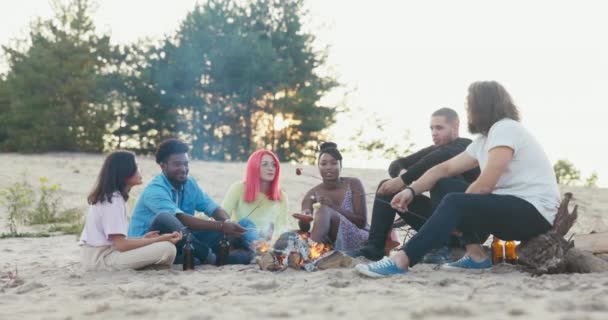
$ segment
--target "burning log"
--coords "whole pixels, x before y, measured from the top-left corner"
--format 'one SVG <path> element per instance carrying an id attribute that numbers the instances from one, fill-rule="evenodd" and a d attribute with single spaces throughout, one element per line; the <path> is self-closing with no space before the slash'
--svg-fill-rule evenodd
<path id="1" fill-rule="evenodd" d="M 259 264 L 261 270 L 272 271 L 279 271 L 283 269 L 280 262 L 275 255 L 269 252 L 267 252 L 259 257 L 258 260 L 258 266 Z"/>
<path id="2" fill-rule="evenodd" d="M 287 259 L 288 263 L 287 263 L 289 267 L 296 269 L 300 269 L 304 263 L 304 259 L 301 254 L 300 254 L 296 252 L 293 252 L 288 255 Z"/>
<path id="3" fill-rule="evenodd" d="M 281 234 L 272 249 L 268 252 L 262 254 L 258 259 L 258 264 L 261 270 L 276 271 L 283 270 L 288 267 L 296 269 L 303 269 L 310 272 L 319 268 L 324 269 L 337 266 L 350 266 L 350 258 L 336 251 L 332 251 L 331 245 L 313 242 L 307 233 L 291 231 Z"/>

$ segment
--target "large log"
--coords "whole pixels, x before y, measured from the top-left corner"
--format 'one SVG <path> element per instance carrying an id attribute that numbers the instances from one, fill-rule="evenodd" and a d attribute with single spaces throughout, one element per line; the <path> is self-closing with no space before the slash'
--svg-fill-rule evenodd
<path id="1" fill-rule="evenodd" d="M 568 208 L 569 203 L 572 198 L 572 193 L 566 193 L 561 203 L 554 221 L 554 227 L 549 231 L 536 237 L 522 243 L 517 249 L 520 264 L 524 267 L 524 269 L 535 274 L 554 273 L 577 272 L 585 273 L 592 272 L 604 272 L 608 271 L 608 263 L 601 259 L 596 257 L 592 253 L 574 249 L 574 242 L 564 238 L 575 222 L 578 215 L 577 211 L 578 207 L 575 205 L 571 213 Z"/>
<path id="2" fill-rule="evenodd" d="M 604 232 L 600 233 L 595 233 L 583 235 L 575 235 L 574 238 L 575 247 L 578 249 L 595 253 L 608 253 L 608 232 Z"/>
<path id="3" fill-rule="evenodd" d="M 589 273 L 604 272 L 608 272 L 608 262 L 596 256 L 592 253 L 587 251 L 579 250 L 575 248 L 568 250 L 565 258 L 567 263 L 566 267 L 566 271 L 576 273 Z"/>

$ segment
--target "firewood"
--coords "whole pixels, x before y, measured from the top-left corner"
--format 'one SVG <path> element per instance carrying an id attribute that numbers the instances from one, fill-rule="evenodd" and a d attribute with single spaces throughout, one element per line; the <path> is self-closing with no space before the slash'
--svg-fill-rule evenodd
<path id="1" fill-rule="evenodd" d="M 288 266 L 295 269 L 300 269 L 304 261 L 303 256 L 296 252 L 293 252 L 289 254 L 287 258 L 288 260 Z"/>
<path id="2" fill-rule="evenodd" d="M 574 241 L 563 239 L 575 222 L 577 217 L 577 206 L 570 212 L 567 206 L 572 198 L 572 193 L 566 193 L 561 203 L 554 221 L 554 227 L 549 231 L 522 243 L 517 249 L 517 253 L 520 263 L 524 269 L 534 274 L 576 272 L 601 272 L 608 271 L 608 263 L 594 256 L 590 253 L 579 250 L 574 248 Z"/>
<path id="3" fill-rule="evenodd" d="M 345 255 L 339 251 L 334 251 L 327 256 L 321 258 L 314 263 L 319 269 L 323 270 L 327 269 L 334 268 L 350 267 L 353 259 L 350 257 Z"/>
<path id="4" fill-rule="evenodd" d="M 280 263 L 279 262 L 273 254 L 269 252 L 267 252 L 259 257 L 258 260 L 258 264 L 261 270 L 272 271 L 277 271 L 281 269 Z"/>
<path id="5" fill-rule="evenodd" d="M 568 209 L 569 203 L 573 196 L 573 194 L 569 192 L 564 194 L 564 198 L 561 203 L 556 216 L 554 220 L 554 224 L 553 229 L 560 235 L 561 235 L 563 238 L 574 224 L 578 216 L 577 210 L 579 205 L 575 205 L 571 214 Z"/>
<path id="6" fill-rule="evenodd" d="M 556 230 L 550 230 L 549 232 L 542 234 L 527 241 L 518 246 L 516 250 L 517 251 L 518 261 L 526 270 L 534 274 L 555 273 L 561 273 L 565 272 L 567 263 L 565 257 L 568 250 L 573 246 L 571 242 L 566 241 L 562 236 L 558 234 Z"/>

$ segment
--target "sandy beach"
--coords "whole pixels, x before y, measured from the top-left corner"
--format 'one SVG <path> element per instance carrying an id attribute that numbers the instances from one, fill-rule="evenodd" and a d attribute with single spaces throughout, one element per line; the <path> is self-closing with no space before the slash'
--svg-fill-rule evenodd
<path id="1" fill-rule="evenodd" d="M 46 238 L 16 238 L 0 239 L 0 319 L 107 319 L 112 318 L 135 319 L 216 319 L 269 318 L 330 319 L 335 318 L 366 319 L 385 316 L 389 319 L 511 319 L 608 319 L 608 274 L 568 274 L 533 277 L 508 265 L 498 266 L 482 274 L 434 270 L 432 265 L 417 265 L 405 276 L 376 280 L 359 277 L 353 269 L 335 269 L 310 273 L 295 270 L 273 273 L 262 271 L 255 265 L 216 267 L 205 266 L 192 272 L 184 272 L 176 265 L 173 270 L 128 271 L 111 273 L 82 271 L 79 262 L 79 249 L 74 235 L 63 235 Z M 24 155 L 0 154 L 0 188 L 4 188 L 24 177 L 35 187 L 40 177 L 47 177 L 50 183 L 60 183 L 63 208 L 77 207 L 86 210 L 86 195 L 93 183 L 103 160 L 102 155 L 71 154 Z M 561 192 L 574 192 L 574 204 L 579 204 L 579 221 L 570 231 L 581 234 L 596 231 L 608 231 L 608 190 L 577 187 L 564 187 Z M 191 172 L 203 189 L 219 202 L 230 184 L 242 178 L 245 164 L 192 161 Z M 283 164 L 281 168 L 282 186 L 289 196 L 291 210 L 297 213 L 302 195 L 319 180 L 312 177 L 295 176 L 296 165 Z M 368 192 L 373 191 L 378 181 L 387 177 L 385 170 L 345 169 L 342 175 L 360 177 Z M 138 157 L 145 183 L 160 171 L 152 158 Z M 0 210 L 0 232 L 6 232 L 6 209 Z M 7 273 L 18 270 L 16 281 L 7 281 Z M 316 167 L 304 166 L 304 173 L 316 174 Z M 132 191 L 132 200 L 143 190 L 142 186 Z M 37 230 L 32 227 L 21 226 L 19 231 Z"/>

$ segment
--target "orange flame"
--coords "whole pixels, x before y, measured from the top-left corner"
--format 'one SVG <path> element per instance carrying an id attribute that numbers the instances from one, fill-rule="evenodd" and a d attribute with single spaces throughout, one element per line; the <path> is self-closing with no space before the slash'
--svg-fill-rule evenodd
<path id="1" fill-rule="evenodd" d="M 269 251 L 270 247 L 270 243 L 265 241 L 260 241 L 256 243 L 255 242 L 254 246 L 257 252 L 260 253 L 265 253 Z"/>
<path id="2" fill-rule="evenodd" d="M 321 243 L 313 243 L 310 247 L 309 259 L 312 260 L 319 258 L 322 255 L 330 251 L 331 250 L 331 246 Z"/>

